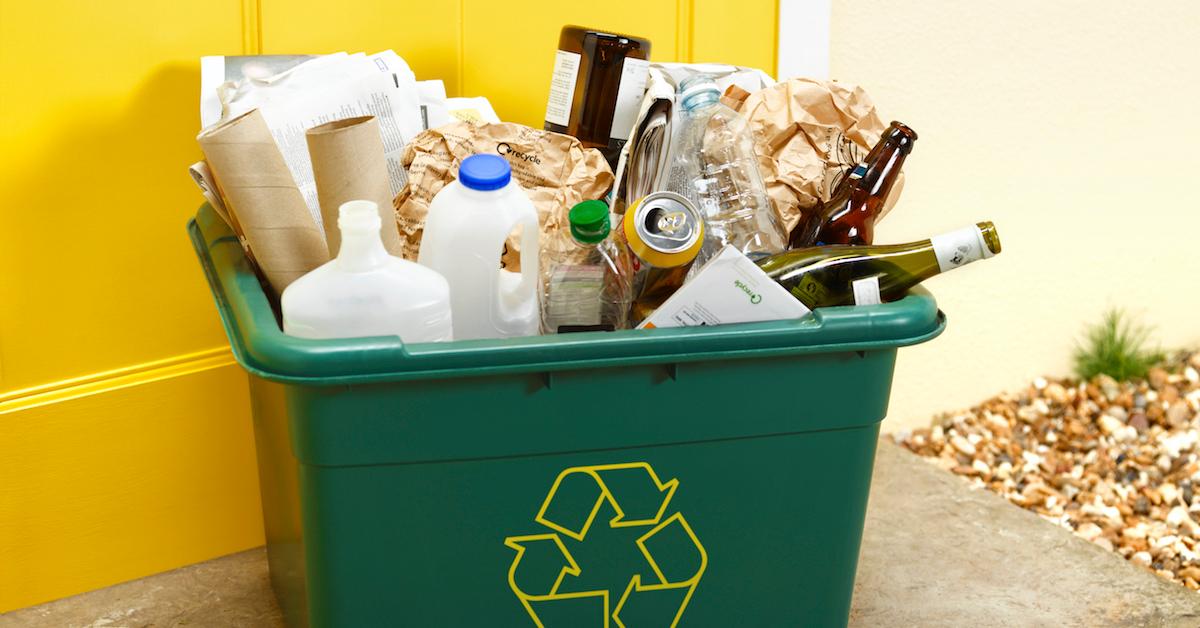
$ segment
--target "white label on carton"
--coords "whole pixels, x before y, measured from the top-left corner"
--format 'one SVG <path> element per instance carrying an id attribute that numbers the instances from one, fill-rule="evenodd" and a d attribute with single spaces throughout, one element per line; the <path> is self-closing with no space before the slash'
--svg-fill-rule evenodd
<path id="1" fill-rule="evenodd" d="M 627 57 L 623 61 L 622 73 L 615 104 L 613 120 L 610 133 L 611 138 L 624 141 L 629 139 L 634 124 L 645 92 L 650 61 Z"/>
<path id="2" fill-rule="evenodd" d="M 712 259 L 641 324 L 638 328 L 701 326 L 801 318 L 810 311 L 785 289 L 773 280 L 752 261 L 733 246 L 726 246 L 719 255 Z"/>
<path id="3" fill-rule="evenodd" d="M 580 54 L 572 52 L 557 50 L 545 117 L 546 122 L 562 126 L 568 126 L 569 124 L 580 62 Z"/>
<path id="4" fill-rule="evenodd" d="M 856 305 L 873 305 L 881 303 L 880 289 L 878 275 L 852 281 L 852 286 Z"/>
<path id="5" fill-rule="evenodd" d="M 967 227 L 933 237 L 931 241 L 941 272 L 945 272 L 985 257 L 990 257 L 990 251 L 986 251 L 982 236 L 977 226 L 972 225 Z"/>

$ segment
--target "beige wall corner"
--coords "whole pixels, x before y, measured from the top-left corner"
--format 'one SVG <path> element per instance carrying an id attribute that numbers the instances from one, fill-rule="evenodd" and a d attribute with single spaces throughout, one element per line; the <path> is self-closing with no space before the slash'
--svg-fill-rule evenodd
<path id="1" fill-rule="evenodd" d="M 1195 66 L 1200 50 L 1194 27 L 1200 23 L 1200 4 L 1160 3 L 1148 8 L 1118 1 L 1054 3 L 1027 0 L 999 3 L 861 0 L 834 3 L 831 24 L 831 77 L 864 85 L 885 117 L 910 123 L 921 136 L 906 165 L 907 179 L 903 199 L 877 230 L 879 243 L 915 240 L 980 220 L 995 220 L 1005 249 L 998 258 L 928 282 L 950 320 L 947 332 L 933 343 L 901 351 L 886 430 L 927 424 L 934 413 L 972 405 L 1002 391 L 1016 389 L 1040 374 L 1067 375 L 1073 340 L 1109 306 L 1123 306 L 1153 326 L 1165 348 L 1200 344 L 1200 214 L 1194 174 L 1200 169 L 1200 120 L 1194 114 L 1200 95 Z"/>

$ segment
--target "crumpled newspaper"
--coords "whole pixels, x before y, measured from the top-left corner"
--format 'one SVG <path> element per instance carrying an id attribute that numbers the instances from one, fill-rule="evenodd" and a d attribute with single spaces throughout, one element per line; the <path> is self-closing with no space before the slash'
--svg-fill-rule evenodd
<path id="1" fill-rule="evenodd" d="M 436 193 L 456 178 L 459 165 L 466 157 L 480 153 L 498 154 L 506 158 L 512 169 L 513 177 L 530 197 L 538 213 L 543 243 L 548 245 L 560 240 L 556 237 L 567 225 L 567 214 L 572 206 L 585 200 L 603 199 L 613 183 L 613 174 L 600 151 L 585 147 L 575 138 L 514 123 L 480 123 L 464 121 L 421 132 L 406 148 L 401 160 L 408 174 L 408 183 L 393 200 L 406 259 L 416 260 L 429 204 Z M 502 259 L 505 269 L 519 269 L 518 243 L 511 238 Z"/>
<path id="2" fill-rule="evenodd" d="M 799 221 L 802 213 L 828 200 L 838 181 L 877 143 L 887 126 L 877 114 L 874 104 L 862 88 L 854 84 L 794 77 L 746 96 L 740 108 L 754 134 L 760 169 L 769 195 L 790 231 Z M 889 211 L 901 194 L 904 180 L 901 172 L 881 212 L 880 218 Z M 726 93 L 736 100 L 738 95 Z"/>

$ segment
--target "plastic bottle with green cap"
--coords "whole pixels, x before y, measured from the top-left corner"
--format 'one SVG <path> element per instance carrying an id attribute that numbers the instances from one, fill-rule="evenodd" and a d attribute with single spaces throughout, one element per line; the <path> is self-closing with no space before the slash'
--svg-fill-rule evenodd
<path id="1" fill-rule="evenodd" d="M 576 205 L 570 210 L 568 227 L 543 262 L 542 326 L 544 333 L 558 333 L 619 330 L 629 328 L 628 314 L 631 290 L 632 262 L 627 249 L 615 240 L 608 207 L 603 201 L 589 200 Z"/>

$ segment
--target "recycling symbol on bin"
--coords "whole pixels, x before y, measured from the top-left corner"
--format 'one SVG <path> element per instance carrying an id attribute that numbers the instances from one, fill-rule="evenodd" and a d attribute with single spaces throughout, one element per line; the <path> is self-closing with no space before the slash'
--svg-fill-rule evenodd
<path id="1" fill-rule="evenodd" d="M 508 573 L 508 583 L 538 628 L 608 628 L 675 627 L 680 620 L 707 566 L 707 553 L 682 514 L 671 508 L 671 501 L 680 482 L 675 478 L 663 483 L 647 462 L 628 463 L 567 468 L 557 476 L 534 521 L 550 531 L 505 538 L 505 545 L 517 552 Z"/>

